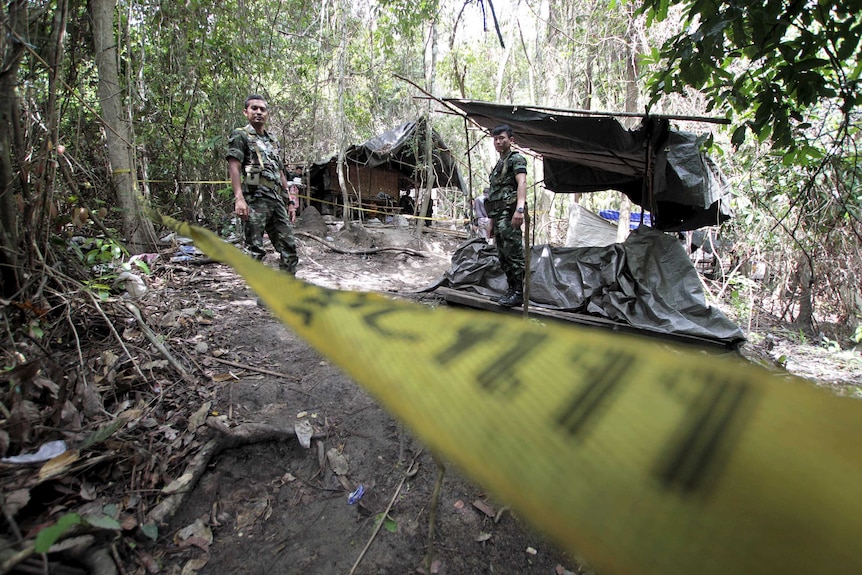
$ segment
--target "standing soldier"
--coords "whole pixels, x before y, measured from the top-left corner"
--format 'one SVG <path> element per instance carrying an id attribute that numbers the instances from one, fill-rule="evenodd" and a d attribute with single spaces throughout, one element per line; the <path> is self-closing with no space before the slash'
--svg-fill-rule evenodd
<path id="1" fill-rule="evenodd" d="M 489 176 L 490 190 L 485 203 L 488 215 L 494 221 L 494 237 L 500 262 L 508 283 L 508 291 L 498 302 L 500 306 L 511 307 L 523 305 L 525 266 L 524 246 L 521 228 L 525 217 L 526 191 L 526 159 L 519 153 L 513 150 L 514 136 L 512 128 L 507 123 L 494 128 L 491 133 L 494 139 L 494 147 L 501 157 Z"/>
<path id="2" fill-rule="evenodd" d="M 231 184 L 235 198 L 235 211 L 237 216 L 244 221 L 245 243 L 254 258 L 260 260 L 264 259 L 263 237 L 264 231 L 268 234 L 273 246 L 280 255 L 280 269 L 295 276 L 298 261 L 297 252 L 291 222 L 295 220 L 296 199 L 290 195 L 287 208 L 282 193 L 288 192 L 288 183 L 285 175 L 277 141 L 264 129 L 269 113 L 265 99 L 261 95 L 249 95 L 245 102 L 244 113 L 249 122 L 245 127 L 236 129 L 229 135 L 227 157 Z"/>

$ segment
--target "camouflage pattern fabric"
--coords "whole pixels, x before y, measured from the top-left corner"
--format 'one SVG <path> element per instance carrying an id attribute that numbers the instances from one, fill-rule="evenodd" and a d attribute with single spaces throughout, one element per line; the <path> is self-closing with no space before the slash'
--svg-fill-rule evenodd
<path id="1" fill-rule="evenodd" d="M 515 206 L 514 202 L 506 206 L 492 211 L 488 214 L 494 221 L 494 235 L 498 256 L 503 270 L 507 279 L 509 287 L 519 291 L 523 289 L 525 273 L 525 259 L 522 229 L 512 227 L 511 220 Z"/>
<path id="2" fill-rule="evenodd" d="M 507 278 L 509 287 L 521 291 L 523 287 L 525 272 L 525 259 L 522 229 L 512 227 L 511 220 L 517 201 L 517 182 L 515 176 L 520 173 L 526 174 L 526 159 L 519 153 L 511 150 L 507 155 L 499 160 L 489 176 L 490 190 L 485 204 L 489 217 L 494 220 L 494 237 L 501 266 Z"/>
<path id="3" fill-rule="evenodd" d="M 298 260 L 296 246 L 292 227 L 283 200 L 261 195 L 254 194 L 246 198 L 250 213 L 248 219 L 244 223 L 245 242 L 248 250 L 256 259 L 262 260 L 265 255 L 263 244 L 263 235 L 264 231 L 268 234 L 273 246 L 281 255 L 280 268 L 290 274 L 295 275 Z"/>
<path id="4" fill-rule="evenodd" d="M 515 177 L 519 173 L 527 174 L 527 162 L 523 155 L 513 150 L 511 150 L 506 156 L 498 161 L 491 173 L 489 177 L 490 188 L 488 196 L 488 201 L 494 202 L 499 201 L 504 201 L 505 203 L 516 202 L 517 183 Z"/>
<path id="5" fill-rule="evenodd" d="M 280 197 L 281 179 L 280 175 L 283 170 L 279 146 L 276 140 L 265 130 L 263 135 L 258 135 L 252 126 L 248 124 L 243 128 L 234 129 L 229 137 L 226 158 L 235 158 L 241 162 L 243 175 L 245 176 L 247 165 L 260 169 L 260 176 L 269 182 L 269 185 L 260 185 L 268 189 L 259 191 L 275 197 Z M 243 181 L 243 193 L 250 187 Z"/>
<path id="6" fill-rule="evenodd" d="M 289 218 L 281 189 L 281 175 L 283 167 L 277 141 L 266 132 L 262 135 L 258 135 L 250 124 L 236 129 L 229 135 L 227 157 L 241 161 L 243 178 L 242 188 L 244 197 L 249 207 L 249 218 L 243 223 L 246 246 L 248 250 L 255 258 L 262 260 L 265 255 L 263 244 L 263 233 L 267 233 L 274 248 L 281 255 L 280 268 L 295 275 L 298 259 L 292 225 Z M 245 180 L 247 165 L 260 169 L 260 185 L 249 185 Z"/>

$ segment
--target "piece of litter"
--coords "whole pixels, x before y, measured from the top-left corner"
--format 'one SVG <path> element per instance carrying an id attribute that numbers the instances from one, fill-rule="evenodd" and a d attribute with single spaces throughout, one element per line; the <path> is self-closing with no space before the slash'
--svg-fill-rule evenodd
<path id="1" fill-rule="evenodd" d="M 312 438 L 314 431 L 312 426 L 308 420 L 303 419 L 295 422 L 294 430 L 301 445 L 306 448 L 310 448 Z"/>
<path id="2" fill-rule="evenodd" d="M 66 451 L 66 443 L 62 440 L 48 442 L 42 445 L 36 453 L 21 454 L 16 456 L 8 457 L 0 459 L 4 463 L 22 464 L 31 463 L 36 463 L 50 460 Z"/>
<path id="3" fill-rule="evenodd" d="M 353 505 L 359 501 L 363 496 L 365 491 L 364 487 L 361 483 L 354 491 L 349 494 L 348 501 L 348 505 Z"/>
<path id="4" fill-rule="evenodd" d="M 537 551 L 535 548 L 531 547 L 527 547 L 526 549 L 526 553 L 530 555 L 537 555 Z"/>

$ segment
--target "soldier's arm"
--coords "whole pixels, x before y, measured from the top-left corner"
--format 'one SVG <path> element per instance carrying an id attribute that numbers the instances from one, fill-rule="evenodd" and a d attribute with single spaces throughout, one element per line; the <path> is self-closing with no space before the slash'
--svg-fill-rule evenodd
<path id="1" fill-rule="evenodd" d="M 243 219 L 247 217 L 249 213 L 248 206 L 243 195 L 242 189 L 241 162 L 233 157 L 228 157 L 229 169 L 229 176 L 235 200 L 235 211 L 238 216 Z"/>
<path id="2" fill-rule="evenodd" d="M 519 173 L 515 175 L 515 179 L 517 184 L 517 191 L 516 189 L 517 199 L 516 208 L 524 208 L 526 204 L 526 173 Z"/>

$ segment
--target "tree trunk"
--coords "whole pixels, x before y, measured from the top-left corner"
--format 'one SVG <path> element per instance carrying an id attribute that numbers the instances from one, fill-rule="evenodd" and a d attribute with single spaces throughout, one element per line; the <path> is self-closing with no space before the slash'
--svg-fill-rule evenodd
<path id="1" fill-rule="evenodd" d="M 423 150 L 422 158 L 425 166 L 424 189 L 421 202 L 419 202 L 419 213 L 421 217 L 425 217 L 429 214 L 432 200 L 432 190 L 436 184 L 433 158 L 432 154 L 433 146 L 432 130 L 430 121 L 432 102 L 429 98 L 428 105 L 428 111 L 424 119 L 424 141 L 422 142 Z M 436 22 L 432 21 L 430 28 L 430 46 L 429 63 L 426 69 L 426 86 L 428 94 L 433 94 L 435 81 L 437 52 L 437 33 Z M 430 220 L 418 219 L 414 231 L 414 236 L 420 238 L 425 226 L 430 224 Z"/>
<path id="2" fill-rule="evenodd" d="M 339 120 L 339 148 L 337 160 L 337 176 L 342 193 L 344 230 L 352 229 L 352 214 L 347 179 L 344 174 L 345 164 L 345 153 L 347 146 L 347 130 L 345 122 L 344 102 L 346 87 L 346 80 L 347 36 L 347 8 L 345 0 L 341 0 L 339 4 L 338 23 L 340 34 L 338 53 L 338 92 L 337 96 Z"/>
<path id="3" fill-rule="evenodd" d="M 4 32 L 0 37 L 0 54 L 3 58 L 4 68 L 0 74 L 0 292 L 5 297 L 10 297 L 20 290 L 20 228 L 19 224 L 21 212 L 19 204 L 21 187 L 16 184 L 16 172 L 13 154 L 15 150 L 24 151 L 16 143 L 15 135 L 20 133 L 17 90 L 17 76 L 24 48 L 20 42 L 12 41 L 11 35 Z M 6 10 L 3 19 L 4 27 L 23 38 L 27 38 L 27 12 L 28 2 L 24 0 L 14 0 L 0 10 Z"/>
<path id="4" fill-rule="evenodd" d="M 503 100 L 503 91 L 505 76 L 505 72 L 511 53 L 512 41 L 507 41 L 503 51 L 503 55 L 498 63 L 495 86 L 495 101 L 499 102 Z M 506 37 L 510 38 L 512 34 L 507 32 Z"/>
<path id="5" fill-rule="evenodd" d="M 814 332 L 812 287 L 813 283 L 813 272 L 808 258 L 804 254 L 798 259 L 796 274 L 799 284 L 800 289 L 799 300 L 799 314 L 795 322 L 798 328 L 802 330 L 806 335 L 813 336 Z"/>
<path id="6" fill-rule="evenodd" d="M 117 42 L 114 33 L 114 15 L 116 8 L 116 0 L 90 0 L 90 6 L 93 28 L 95 60 L 98 72 L 98 91 L 102 112 L 102 119 L 105 124 L 108 157 L 118 205 L 122 212 L 124 234 L 129 252 L 138 253 L 156 250 L 155 232 L 152 223 L 145 215 L 141 201 L 137 197 L 135 181 L 133 138 L 128 113 L 124 112 L 119 77 Z"/>
<path id="7" fill-rule="evenodd" d="M 629 8 L 629 17 L 626 35 L 626 81 L 625 112 L 637 112 L 638 96 L 639 95 L 637 81 L 638 73 L 636 65 L 638 53 L 638 40 L 635 26 L 636 22 L 632 12 L 633 6 Z M 624 242 L 630 232 L 630 218 L 633 205 L 629 197 L 621 193 L 620 197 L 619 218 L 617 232 L 617 242 Z M 645 183 L 648 179 L 650 174 L 645 174 Z"/>

